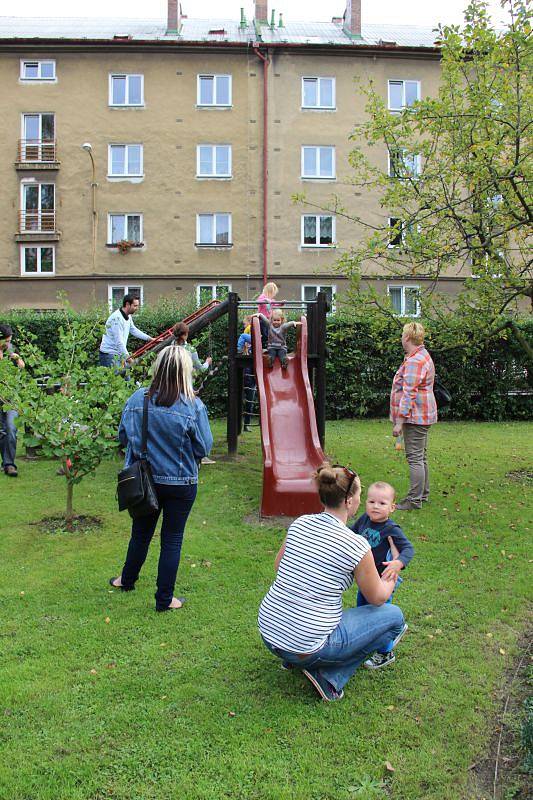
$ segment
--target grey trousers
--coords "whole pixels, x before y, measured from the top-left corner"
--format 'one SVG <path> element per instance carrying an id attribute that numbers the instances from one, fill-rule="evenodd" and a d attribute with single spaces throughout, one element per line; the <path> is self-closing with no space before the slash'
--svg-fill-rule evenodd
<path id="1" fill-rule="evenodd" d="M 6 411 L 0 411 L 0 451 L 2 463 L 2 468 L 9 466 L 16 466 L 15 461 L 17 445 L 17 429 L 15 424 L 15 420 L 19 414 L 14 410 L 8 410 Z"/>
<path id="2" fill-rule="evenodd" d="M 403 428 L 403 434 L 406 458 L 409 465 L 410 475 L 410 488 L 406 499 L 416 506 L 420 506 L 423 501 L 428 499 L 430 487 L 429 478 L 429 471 L 427 463 L 427 443 L 430 426 L 404 423 Z"/>

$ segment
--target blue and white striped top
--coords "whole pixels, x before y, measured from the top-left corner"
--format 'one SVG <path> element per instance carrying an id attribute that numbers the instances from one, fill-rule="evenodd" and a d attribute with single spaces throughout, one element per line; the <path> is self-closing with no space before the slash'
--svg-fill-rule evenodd
<path id="1" fill-rule="evenodd" d="M 281 560 L 276 578 L 262 602 L 259 610 L 258 623 L 261 635 L 273 646 L 296 653 L 311 653 L 320 649 L 330 634 L 339 624 L 342 613 L 342 593 L 353 584 L 353 572 L 366 553 L 370 551 L 370 545 L 363 537 L 355 533 L 329 512 L 313 515 L 304 515 L 295 520 L 288 529 L 284 554 Z"/>

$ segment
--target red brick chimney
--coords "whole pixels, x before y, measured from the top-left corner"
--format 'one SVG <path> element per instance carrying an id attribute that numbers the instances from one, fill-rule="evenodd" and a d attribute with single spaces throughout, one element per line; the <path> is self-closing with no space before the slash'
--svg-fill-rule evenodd
<path id="1" fill-rule="evenodd" d="M 167 34 L 172 33 L 179 33 L 181 13 L 181 9 L 179 0 L 168 0 Z"/>
<path id="2" fill-rule="evenodd" d="M 354 38 L 361 38 L 361 0 L 347 0 L 344 22 L 344 31 L 350 36 Z"/>
<path id="3" fill-rule="evenodd" d="M 268 0 L 254 0 L 255 5 L 255 9 L 254 18 L 256 22 L 268 22 Z"/>

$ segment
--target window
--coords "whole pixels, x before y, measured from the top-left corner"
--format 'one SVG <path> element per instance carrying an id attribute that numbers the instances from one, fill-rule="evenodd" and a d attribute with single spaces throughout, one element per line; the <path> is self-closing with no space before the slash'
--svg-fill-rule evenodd
<path id="1" fill-rule="evenodd" d="M 127 241 L 139 244 L 143 243 L 142 214 L 108 214 L 108 244 L 115 244 L 121 241 Z"/>
<path id="2" fill-rule="evenodd" d="M 419 301 L 420 290 L 420 286 L 406 286 L 400 285 L 398 286 L 388 286 L 387 291 L 394 311 L 397 315 L 402 316 L 418 317 L 420 314 L 420 299 Z"/>
<path id="3" fill-rule="evenodd" d="M 302 299 L 304 302 L 315 301 L 319 292 L 323 292 L 326 296 L 326 299 L 331 311 L 335 310 L 336 285 L 323 285 L 314 284 L 310 285 L 302 285 Z"/>
<path id="4" fill-rule="evenodd" d="M 335 241 L 335 218 L 331 215 L 303 215 L 301 225 L 301 245 L 304 247 L 325 247 L 332 246 Z"/>
<path id="5" fill-rule="evenodd" d="M 302 178 L 335 179 L 335 148 L 331 146 L 302 146 L 301 160 Z"/>
<path id="6" fill-rule="evenodd" d="M 197 214 L 197 246 L 220 246 L 227 247 L 232 245 L 231 228 L 231 214 L 225 213 L 214 213 L 210 214 Z"/>
<path id="7" fill-rule="evenodd" d="M 143 171 L 143 146 L 139 144 L 128 144 L 126 145 L 109 145 L 108 166 L 108 174 L 112 177 L 142 177 Z"/>
<path id="8" fill-rule="evenodd" d="M 232 157 L 231 146 L 227 145 L 199 145 L 197 148 L 197 177 L 231 177 L 232 169 Z"/>
<path id="9" fill-rule="evenodd" d="M 398 112 L 413 105 L 416 101 L 420 100 L 420 81 L 412 80 L 389 80 L 388 85 L 389 110 Z"/>
<path id="10" fill-rule="evenodd" d="M 405 148 L 395 148 L 388 151 L 388 173 L 390 177 L 401 179 L 408 177 L 415 177 L 420 175 L 421 167 L 421 162 L 420 155 L 416 155 L 408 152 Z"/>
<path id="11" fill-rule="evenodd" d="M 22 60 L 21 65 L 20 78 L 25 81 L 29 81 L 33 80 L 38 81 L 55 81 L 56 79 L 55 61 L 51 60 L 35 61 L 28 61 Z"/>
<path id="12" fill-rule="evenodd" d="M 55 231 L 55 184 L 28 182 L 21 185 L 22 197 L 22 207 L 20 215 L 20 228 L 21 232 L 51 232 Z"/>
<path id="13" fill-rule="evenodd" d="M 200 106 L 218 106 L 229 107 L 232 103 L 232 98 L 231 75 L 198 75 L 197 98 L 197 104 Z"/>
<path id="14" fill-rule="evenodd" d="M 225 299 L 231 290 L 231 284 L 202 284 L 196 286 L 197 303 L 198 307 L 201 307 L 216 299 L 221 300 Z"/>
<path id="15" fill-rule="evenodd" d="M 305 108 L 331 109 L 335 108 L 335 78 L 304 77 L 302 80 L 302 107 Z"/>
<path id="16" fill-rule="evenodd" d="M 126 294 L 130 294 L 139 299 L 140 305 L 143 305 L 143 285 L 108 285 L 108 301 L 110 312 L 122 306 L 123 299 Z"/>
<path id="17" fill-rule="evenodd" d="M 139 74 L 118 74 L 116 75 L 110 75 L 109 86 L 109 105 L 114 106 L 144 106 L 143 75 Z"/>
<path id="18" fill-rule="evenodd" d="M 20 160 L 24 162 L 30 161 L 43 162 L 50 162 L 55 160 L 55 118 L 54 114 L 48 113 L 22 114 L 22 139 L 20 147 Z"/>
<path id="19" fill-rule="evenodd" d="M 53 275 L 55 271 L 55 248 L 50 246 L 21 246 L 21 275 Z"/>
<path id="20" fill-rule="evenodd" d="M 399 247 L 402 245 L 404 232 L 403 228 L 403 224 L 401 220 L 397 218 L 389 218 L 389 242 L 388 247 Z"/>

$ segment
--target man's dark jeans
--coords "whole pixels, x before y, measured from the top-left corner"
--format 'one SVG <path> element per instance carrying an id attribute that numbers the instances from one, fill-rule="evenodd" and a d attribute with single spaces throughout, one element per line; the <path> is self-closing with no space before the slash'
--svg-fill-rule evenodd
<path id="1" fill-rule="evenodd" d="M 159 500 L 160 510 L 153 514 L 133 520 L 131 537 L 124 566 L 121 575 L 122 584 L 126 590 L 133 588 L 146 559 L 149 547 L 161 512 L 163 516 L 160 538 L 161 546 L 157 578 L 156 607 L 159 611 L 167 609 L 172 601 L 186 522 L 195 500 L 197 492 L 197 484 L 180 485 L 172 484 L 156 484 L 157 495 Z"/>

